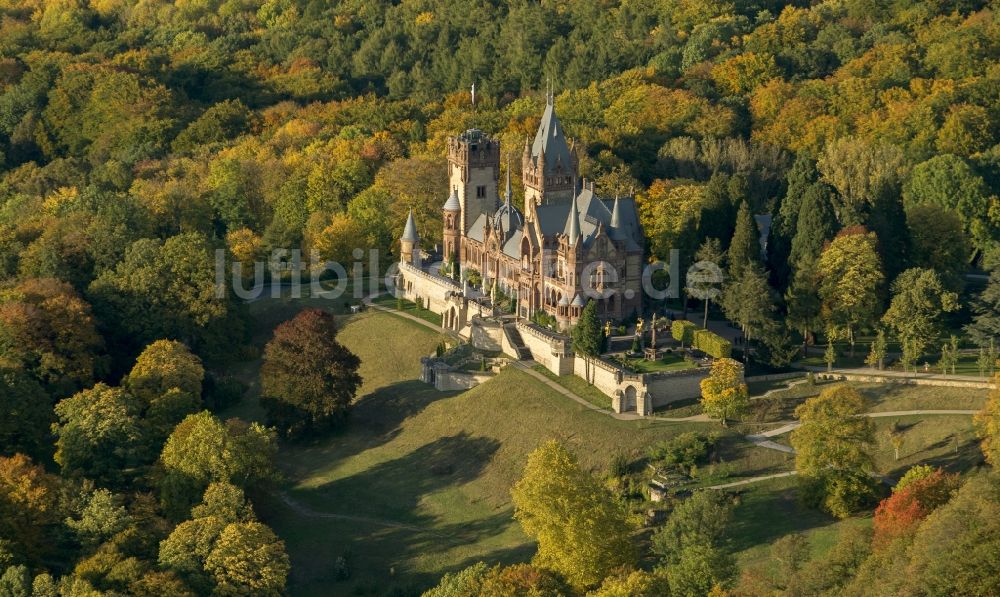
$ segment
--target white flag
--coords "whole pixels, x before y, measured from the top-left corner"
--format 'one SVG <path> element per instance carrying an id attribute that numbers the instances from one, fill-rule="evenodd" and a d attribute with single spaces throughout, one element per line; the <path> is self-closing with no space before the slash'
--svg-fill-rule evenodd
<path id="1" fill-rule="evenodd" d="M 474 107 L 475 103 L 475 83 L 473 83 L 471 87 L 471 96 L 472 104 Z"/>

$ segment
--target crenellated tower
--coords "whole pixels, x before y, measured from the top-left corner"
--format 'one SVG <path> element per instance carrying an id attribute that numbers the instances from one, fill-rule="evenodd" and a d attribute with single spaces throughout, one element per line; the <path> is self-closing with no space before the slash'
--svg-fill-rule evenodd
<path id="1" fill-rule="evenodd" d="M 466 233 L 480 215 L 494 213 L 499 206 L 498 190 L 500 155 L 499 141 L 495 140 L 479 129 L 470 129 L 458 136 L 448 138 L 449 192 L 457 195 L 459 206 L 459 225 L 462 235 Z"/>

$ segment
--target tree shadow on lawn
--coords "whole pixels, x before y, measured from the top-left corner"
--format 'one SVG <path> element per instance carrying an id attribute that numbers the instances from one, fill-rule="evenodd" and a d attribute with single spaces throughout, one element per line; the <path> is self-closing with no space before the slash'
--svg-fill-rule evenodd
<path id="1" fill-rule="evenodd" d="M 322 435 L 285 444 L 283 451 L 287 472 L 296 477 L 309 474 L 314 462 L 325 464 L 351 457 L 361 452 L 392 441 L 401 431 L 400 425 L 407 419 L 418 414 L 433 402 L 453 396 L 460 392 L 442 392 L 423 382 L 415 380 L 406 380 L 383 387 L 358 399 L 352 406 L 347 419 L 338 427 Z"/>
<path id="2" fill-rule="evenodd" d="M 465 432 L 452 436 L 442 437 L 424 445 L 401 457 L 376 464 L 355 474 L 327 482 L 315 488 L 291 491 L 293 496 L 320 510 L 326 505 L 335 503 L 337 512 L 375 518 L 383 517 L 404 524 L 418 526 L 430 526 L 435 522 L 416 512 L 424 496 L 450 486 L 459 486 L 479 477 L 501 444 L 494 439 L 468 436 Z"/>
<path id="3" fill-rule="evenodd" d="M 728 534 L 732 539 L 732 548 L 735 553 L 763 544 L 769 544 L 781 537 L 791 533 L 801 532 L 836 523 L 837 519 L 818 510 L 810 509 L 799 501 L 796 480 L 783 480 L 777 483 L 760 486 L 740 492 L 742 502 L 735 510 L 733 520 Z"/>
<path id="4" fill-rule="evenodd" d="M 445 516 L 421 511 L 426 496 L 450 487 L 458 487 L 479 477 L 500 445 L 495 440 L 459 434 L 434 440 L 402 457 L 378 464 L 351 476 L 332 481 L 314 489 L 290 490 L 289 495 L 315 515 L 310 516 L 273 500 L 265 511 L 265 519 L 274 519 L 279 534 L 287 541 L 293 562 L 293 586 L 321 587 L 323 582 L 337 582 L 333 561 L 344 556 L 354 573 L 351 578 L 338 583 L 335 593 L 348 592 L 356 583 L 361 589 L 378 587 L 374 594 L 383 593 L 386 587 L 394 586 L 418 593 L 438 582 L 440 574 L 412 570 L 413 562 L 419 559 L 423 567 L 438 568 L 435 560 L 441 557 L 440 572 L 457 570 L 481 560 L 506 563 L 528 559 L 533 548 L 529 545 L 497 548 L 488 544 L 509 542 L 503 535 L 515 524 L 510 509 L 489 513 L 474 505 L 462 494 L 443 496 Z M 486 553 L 477 556 L 475 550 L 478 543 Z"/>
<path id="5" fill-rule="evenodd" d="M 358 399 L 352 407 L 351 423 L 374 435 L 380 435 L 396 430 L 403 421 L 419 413 L 429 405 L 436 401 L 454 396 L 462 392 L 444 392 L 437 390 L 432 386 L 419 380 L 404 380 L 378 389 Z"/>
<path id="6" fill-rule="evenodd" d="M 940 468 L 952 473 L 964 473 L 985 465 L 985 459 L 981 450 L 980 441 L 974 436 L 964 438 L 960 435 L 952 434 L 926 447 L 922 451 L 933 451 L 948 448 L 947 452 L 942 453 L 926 458 L 922 458 L 920 463 Z M 913 465 L 913 463 L 896 466 L 889 470 L 885 475 L 897 480 L 903 476 Z"/>

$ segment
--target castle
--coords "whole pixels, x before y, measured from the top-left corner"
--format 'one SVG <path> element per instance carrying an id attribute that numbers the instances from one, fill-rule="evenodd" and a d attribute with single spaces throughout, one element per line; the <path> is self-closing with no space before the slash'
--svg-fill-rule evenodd
<path id="1" fill-rule="evenodd" d="M 522 157 L 522 173 L 525 196 L 523 212 L 513 205 L 509 166 L 502 203 L 499 195 L 500 143 L 479 129 L 470 129 L 448 141 L 448 173 L 450 193 L 443 206 L 443 257 L 453 267 L 458 267 L 463 279 L 478 271 L 484 294 L 491 295 L 496 290 L 514 299 L 518 316 L 526 319 L 541 311 L 555 318 L 561 328 L 568 328 L 576 321 L 588 300 L 596 300 L 599 318 L 616 321 L 642 311 L 641 280 L 645 240 L 633 197 L 599 198 L 592 183 L 579 179 L 579 160 L 556 115 L 552 96 L 547 94 L 545 111 L 532 143 L 526 139 Z M 401 262 L 420 268 L 419 236 L 410 213 L 401 240 Z"/>

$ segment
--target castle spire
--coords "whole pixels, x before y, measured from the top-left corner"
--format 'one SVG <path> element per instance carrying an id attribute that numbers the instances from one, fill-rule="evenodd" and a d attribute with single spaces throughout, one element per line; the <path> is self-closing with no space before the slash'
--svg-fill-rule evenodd
<path id="1" fill-rule="evenodd" d="M 408 217 L 400 240 L 415 243 L 419 242 L 419 237 L 417 233 L 412 208 L 410 208 Z"/>
<path id="2" fill-rule="evenodd" d="M 571 208 L 569 212 L 567 226 L 567 234 L 570 247 L 571 246 L 575 246 L 580 236 L 580 229 L 578 208 L 576 198 L 574 195 Z"/>
<path id="3" fill-rule="evenodd" d="M 507 161 L 506 178 L 505 199 L 505 203 L 509 206 L 511 203 L 512 195 L 511 172 L 511 165 L 509 155 Z"/>

